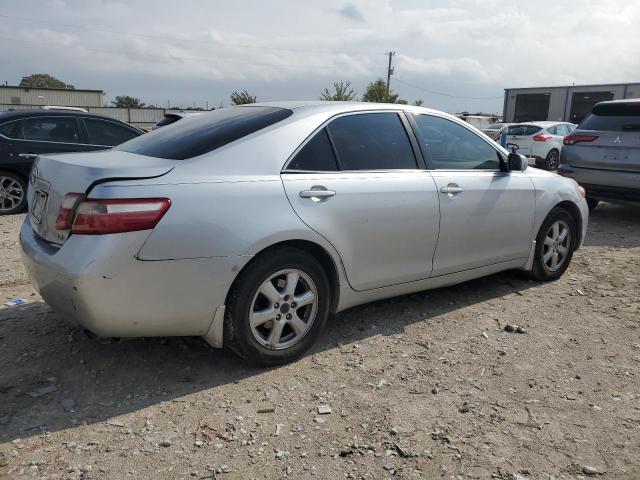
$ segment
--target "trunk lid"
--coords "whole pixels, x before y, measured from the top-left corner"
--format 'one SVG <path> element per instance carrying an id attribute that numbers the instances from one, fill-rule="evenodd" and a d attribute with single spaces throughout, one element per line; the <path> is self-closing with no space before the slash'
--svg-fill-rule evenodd
<path id="1" fill-rule="evenodd" d="M 30 177 L 28 192 L 29 216 L 34 232 L 50 243 L 63 244 L 69 236 L 69 231 L 56 230 L 55 223 L 64 196 L 71 192 L 88 194 L 93 185 L 107 181 L 121 179 L 142 179 L 162 176 L 172 170 L 177 161 L 134 154 L 122 151 L 108 150 L 100 152 L 83 152 L 55 155 L 40 156 L 36 161 Z"/>
<path id="2" fill-rule="evenodd" d="M 591 142 L 583 142 L 564 147 L 568 164 L 575 167 L 632 172 L 640 172 L 640 132 L 636 131 L 632 132 L 601 131 L 585 130 L 577 130 L 572 134 L 577 135 L 598 136 Z"/>

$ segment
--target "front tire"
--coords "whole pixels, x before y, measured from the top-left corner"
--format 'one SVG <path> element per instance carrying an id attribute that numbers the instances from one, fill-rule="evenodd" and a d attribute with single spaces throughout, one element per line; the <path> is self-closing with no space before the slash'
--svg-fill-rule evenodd
<path id="1" fill-rule="evenodd" d="M 545 169 L 550 171 L 554 171 L 558 169 L 560 162 L 560 158 L 559 151 L 553 148 L 547 155 L 544 164 Z"/>
<path id="2" fill-rule="evenodd" d="M 0 215 L 10 215 L 20 213 L 26 209 L 27 203 L 27 185 L 25 180 L 20 176 L 14 173 L 5 171 L 0 171 Z"/>
<path id="3" fill-rule="evenodd" d="M 263 366 L 272 366 L 287 363 L 299 357 L 313 345 L 326 325 L 330 306 L 330 286 L 326 273 L 318 261 L 304 251 L 288 247 L 284 247 L 269 251 L 256 258 L 238 276 L 229 298 L 225 319 L 224 345 L 251 363 Z"/>
<path id="4" fill-rule="evenodd" d="M 536 240 L 536 250 L 531 274 L 534 278 L 540 281 L 550 281 L 559 278 L 566 270 L 570 264 L 576 242 L 578 231 L 575 221 L 568 211 L 560 207 L 552 209 L 539 230 Z"/>

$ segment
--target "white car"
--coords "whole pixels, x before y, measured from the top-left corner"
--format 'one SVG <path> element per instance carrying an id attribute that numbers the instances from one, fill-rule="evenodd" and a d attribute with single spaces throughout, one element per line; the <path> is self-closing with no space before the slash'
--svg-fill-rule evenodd
<path id="1" fill-rule="evenodd" d="M 482 132 L 493 140 L 499 143 L 500 141 L 500 137 L 503 131 L 509 127 L 512 123 L 496 123 L 488 126 L 488 127 L 481 129 Z"/>
<path id="2" fill-rule="evenodd" d="M 537 167 L 549 170 L 557 170 L 560 162 L 560 154 L 562 149 L 564 137 L 570 135 L 575 129 L 577 125 L 567 122 L 531 122 L 514 124 L 508 127 L 507 132 L 507 143 L 517 145 L 519 154 L 525 155 L 529 159 L 529 163 Z"/>

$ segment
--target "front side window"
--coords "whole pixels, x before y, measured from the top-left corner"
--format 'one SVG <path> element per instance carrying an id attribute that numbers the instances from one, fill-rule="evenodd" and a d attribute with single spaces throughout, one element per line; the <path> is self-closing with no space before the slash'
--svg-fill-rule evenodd
<path id="1" fill-rule="evenodd" d="M 85 118 L 84 121 L 89 137 L 89 143 L 93 145 L 116 146 L 138 136 L 136 132 L 130 129 L 114 123 L 100 120 Z"/>
<path id="2" fill-rule="evenodd" d="M 327 134 L 326 129 L 321 129 L 312 139 L 308 141 L 287 166 L 287 170 L 322 171 L 337 171 L 338 167 L 334 153 Z"/>
<path id="3" fill-rule="evenodd" d="M 400 169 L 417 169 L 417 163 L 406 131 L 398 114 L 394 112 L 376 113 L 357 114 L 340 117 L 332 121 L 327 128 L 335 147 L 337 156 L 342 170 L 377 170 Z"/>
<path id="4" fill-rule="evenodd" d="M 21 120 L 18 130 L 17 138 L 34 141 L 65 143 L 80 143 L 80 138 L 75 118 L 71 117 L 41 117 L 43 118 L 35 117 Z"/>
<path id="5" fill-rule="evenodd" d="M 291 110 L 282 108 L 261 106 L 226 107 L 224 108 L 183 119 L 168 128 L 160 128 L 150 133 L 142 135 L 120 145 L 115 149 L 142 155 L 175 160 L 182 160 L 192 158 L 207 153 L 283 120 L 293 114 Z"/>
<path id="6" fill-rule="evenodd" d="M 470 130 L 448 119 L 424 114 L 415 114 L 414 117 L 423 141 L 426 155 L 435 169 L 460 169 L 499 170 L 499 155 L 497 150 L 479 136 Z"/>

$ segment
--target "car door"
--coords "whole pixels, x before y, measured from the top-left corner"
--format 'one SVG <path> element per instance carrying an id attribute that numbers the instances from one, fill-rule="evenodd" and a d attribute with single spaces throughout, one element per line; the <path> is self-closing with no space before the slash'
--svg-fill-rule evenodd
<path id="1" fill-rule="evenodd" d="M 340 254 L 351 288 L 361 291 L 428 278 L 431 272 L 433 256 L 437 240 L 439 218 L 438 197 L 433 179 L 423 167 L 409 135 L 413 135 L 404 116 L 397 112 L 357 112 L 336 117 L 314 133 L 298 150 L 282 173 L 283 184 L 291 204 L 302 221 L 329 241 Z"/>
<path id="2" fill-rule="evenodd" d="M 26 162 L 32 162 L 37 155 L 82 151 L 92 149 L 83 144 L 83 140 L 77 119 L 72 116 L 37 116 L 19 120 L 15 136 L 11 141 L 11 156 Z"/>
<path id="3" fill-rule="evenodd" d="M 534 185 L 526 172 L 505 172 L 500 170 L 498 149 L 465 125 L 440 116 L 424 114 L 414 114 L 412 119 L 430 170 L 438 189 L 440 202 L 440 233 L 434 258 L 432 276 L 448 274 L 518 259 L 525 259 L 530 251 L 535 209 Z"/>

